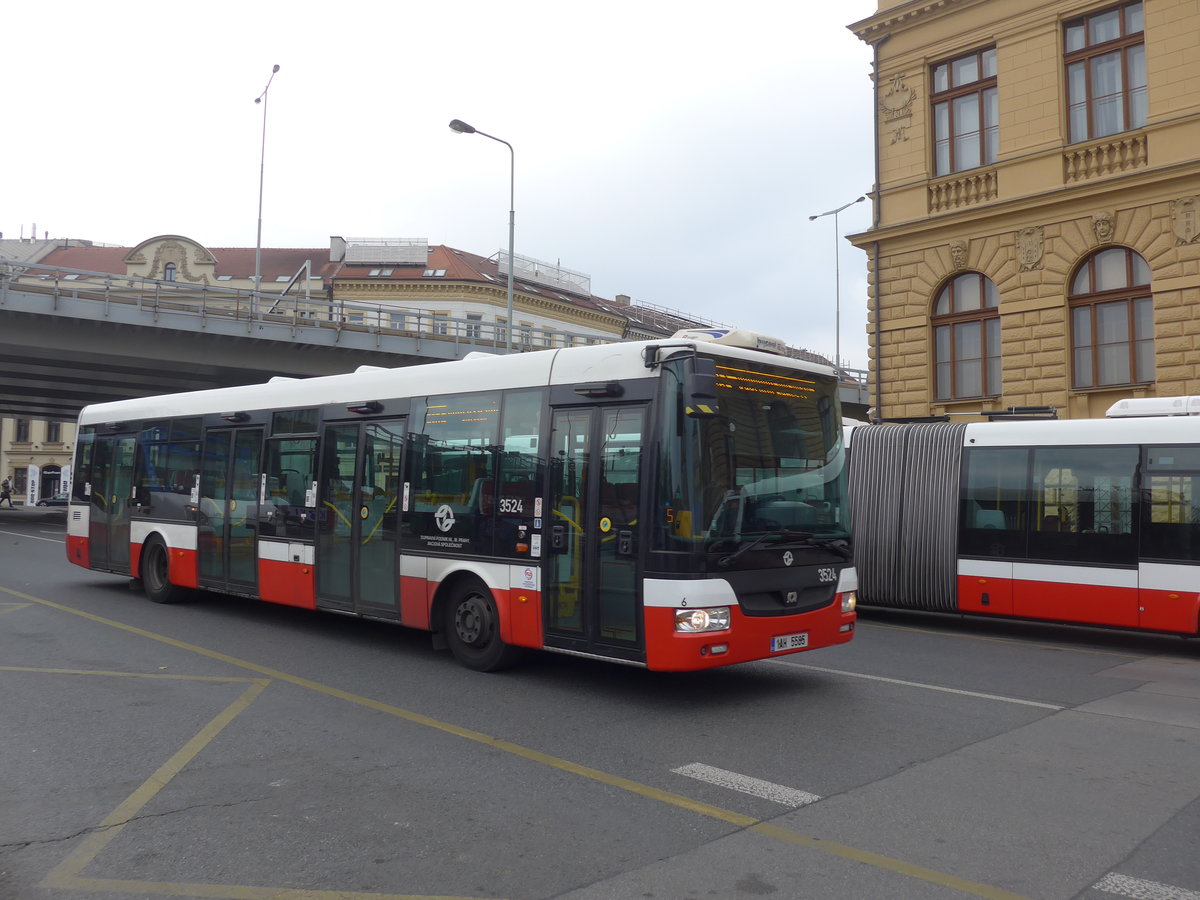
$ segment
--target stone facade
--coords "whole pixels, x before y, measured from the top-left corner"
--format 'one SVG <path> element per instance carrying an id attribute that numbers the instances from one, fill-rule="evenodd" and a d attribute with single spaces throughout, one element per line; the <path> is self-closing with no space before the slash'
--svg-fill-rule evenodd
<path id="1" fill-rule="evenodd" d="M 872 229 L 850 239 L 868 255 L 870 283 L 870 390 L 878 418 L 894 418 L 986 412 L 1016 406 L 1051 406 L 1067 418 L 1100 417 L 1114 400 L 1125 397 L 1200 394 L 1200 245 L 1200 56 L 1190 51 L 1200 22 L 1196 0 L 1147 0 L 1142 4 L 1148 113 L 1143 127 L 1070 144 L 1064 48 L 1064 22 L 1127 4 L 1072 0 L 953 0 L 880 2 L 878 14 L 850 27 L 876 49 L 878 180 Z M 1071 323 L 1067 297 L 1075 273 L 1092 254 L 1107 247 L 1125 247 L 1141 255 L 1150 267 L 1153 302 L 1153 380 L 1088 389 L 1073 388 Z M 960 272 L 979 272 L 994 281 L 1000 298 L 1000 392 L 965 400 L 936 400 L 932 314 L 937 293 Z M 931 98 L 933 66 L 971 52 L 995 47 L 999 146 L 993 162 L 936 178 Z"/>

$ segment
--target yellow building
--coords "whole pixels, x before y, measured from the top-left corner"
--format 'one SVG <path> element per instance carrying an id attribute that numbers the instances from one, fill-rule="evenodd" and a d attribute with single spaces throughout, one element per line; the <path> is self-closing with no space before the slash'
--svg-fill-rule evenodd
<path id="1" fill-rule="evenodd" d="M 870 390 L 878 418 L 974 413 L 1018 406 L 1050 406 L 1068 418 L 1099 417 L 1119 397 L 1200 394 L 1200 113 L 1200 54 L 1195 53 L 1200 16 L 1197 0 L 1138 0 L 1114 4 L 1092 0 L 880 0 L 878 12 L 850 29 L 875 49 L 876 178 L 872 228 L 850 239 L 868 255 L 870 271 Z"/>
<path id="2" fill-rule="evenodd" d="M 17 506 L 26 504 L 31 496 L 35 501 L 49 499 L 66 488 L 74 445 L 76 423 L 51 421 L 17 417 L 2 417 L 0 421 L 0 482 L 7 476 L 12 484 L 11 501 Z"/>

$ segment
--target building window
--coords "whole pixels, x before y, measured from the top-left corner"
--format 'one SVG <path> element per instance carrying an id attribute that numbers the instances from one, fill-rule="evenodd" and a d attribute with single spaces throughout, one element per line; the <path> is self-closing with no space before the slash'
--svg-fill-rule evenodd
<path id="1" fill-rule="evenodd" d="M 998 106 L 995 47 L 959 57 L 933 66 L 931 102 L 933 109 L 935 174 L 939 176 L 994 163 L 998 152 Z"/>
<path id="2" fill-rule="evenodd" d="M 51 421 L 46 423 L 46 441 L 49 443 L 61 443 L 61 423 L 57 421 Z"/>
<path id="3" fill-rule="evenodd" d="M 1067 74 L 1070 139 L 1072 143 L 1103 137 L 1144 126 L 1147 118 L 1147 95 L 1142 2 L 1135 2 L 1069 21 L 1064 25 L 1064 58 Z"/>
<path id="4" fill-rule="evenodd" d="M 1000 395 L 1000 324 L 998 310 L 998 289 L 990 279 L 979 273 L 969 272 L 958 275 L 941 289 L 935 302 L 932 321 L 935 351 L 935 399 L 940 400 L 954 400 Z"/>
<path id="5" fill-rule="evenodd" d="M 467 322 L 465 326 L 465 337 L 478 340 L 482 333 L 482 314 L 466 314 Z"/>
<path id="6" fill-rule="evenodd" d="M 172 262 L 165 263 L 164 272 L 164 280 L 170 282 L 176 281 L 176 264 Z"/>
<path id="7" fill-rule="evenodd" d="M 15 419 L 15 442 L 22 443 L 27 443 L 31 441 L 30 432 L 30 420 L 21 418 Z"/>
<path id="8" fill-rule="evenodd" d="M 436 312 L 432 314 L 431 333 L 437 335 L 449 335 L 449 314 L 445 312 Z"/>
<path id="9" fill-rule="evenodd" d="M 1099 252 L 1088 258 L 1074 276 L 1069 297 L 1073 359 L 1073 387 L 1090 388 L 1153 382 L 1154 376 L 1153 303 L 1151 294 L 1149 266 L 1139 254 L 1124 248 L 1111 248 Z"/>

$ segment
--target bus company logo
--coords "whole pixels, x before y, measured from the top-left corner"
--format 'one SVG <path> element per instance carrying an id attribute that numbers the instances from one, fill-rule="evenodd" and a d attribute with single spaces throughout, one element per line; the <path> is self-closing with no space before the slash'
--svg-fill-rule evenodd
<path id="1" fill-rule="evenodd" d="M 435 522 L 439 530 L 444 533 L 450 531 L 454 525 L 455 521 L 454 512 L 448 504 L 444 504 L 439 507 L 434 516 Z"/>
<path id="2" fill-rule="evenodd" d="M 789 550 L 784 553 L 782 558 L 785 566 L 791 566 L 794 561 L 794 557 L 793 553 Z"/>

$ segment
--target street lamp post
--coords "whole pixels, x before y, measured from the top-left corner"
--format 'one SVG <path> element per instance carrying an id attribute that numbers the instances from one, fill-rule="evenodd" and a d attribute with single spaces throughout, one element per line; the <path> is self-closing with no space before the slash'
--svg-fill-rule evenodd
<path id="1" fill-rule="evenodd" d="M 261 150 L 260 159 L 260 180 L 258 204 L 258 212 L 254 282 L 254 291 L 251 298 L 250 309 L 251 319 L 254 316 L 257 298 L 261 288 L 261 250 L 263 191 L 265 164 L 265 146 L 268 92 L 274 76 L 280 69 L 279 65 L 275 64 L 264 90 L 255 100 L 256 104 L 261 103 L 263 109 Z"/>
<path id="2" fill-rule="evenodd" d="M 454 119 L 449 124 L 450 129 L 461 134 L 478 134 L 508 146 L 510 153 L 510 198 L 509 221 L 509 269 L 507 281 L 507 315 L 506 338 L 506 353 L 513 353 L 513 331 L 514 327 L 513 314 L 514 272 L 515 263 L 514 250 L 515 210 L 515 152 L 509 142 L 481 131 L 459 119 Z"/>
<path id="3" fill-rule="evenodd" d="M 834 231 L 835 237 L 835 366 L 840 371 L 841 367 L 840 344 L 840 235 L 838 224 L 838 215 L 847 208 L 866 199 L 864 194 L 836 209 L 809 216 L 809 220 L 812 221 L 830 215 L 834 215 L 835 227 Z"/>

